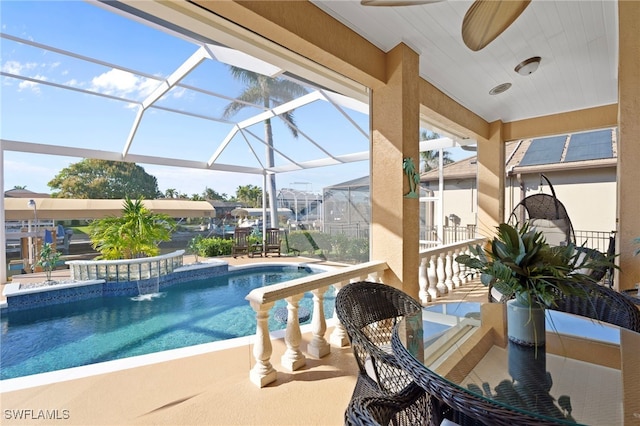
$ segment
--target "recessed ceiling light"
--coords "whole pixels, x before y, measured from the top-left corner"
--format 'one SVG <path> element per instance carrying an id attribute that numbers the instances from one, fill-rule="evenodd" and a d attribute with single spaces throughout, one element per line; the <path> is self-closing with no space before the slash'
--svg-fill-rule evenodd
<path id="1" fill-rule="evenodd" d="M 514 71 L 521 75 L 526 76 L 531 74 L 537 70 L 541 60 L 541 57 L 537 56 L 533 57 L 527 59 L 523 61 L 515 67 Z"/>
<path id="2" fill-rule="evenodd" d="M 491 95 L 496 95 L 504 92 L 510 88 L 512 84 L 510 83 L 503 83 L 497 86 L 496 86 L 489 91 L 490 96 Z"/>

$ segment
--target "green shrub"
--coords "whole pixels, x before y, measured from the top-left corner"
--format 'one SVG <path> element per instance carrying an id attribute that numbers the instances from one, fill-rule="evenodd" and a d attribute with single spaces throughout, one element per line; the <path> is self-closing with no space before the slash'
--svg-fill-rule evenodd
<path id="1" fill-rule="evenodd" d="M 213 257 L 220 256 L 231 255 L 232 252 L 233 240 L 224 239 L 222 238 L 215 237 L 213 238 L 206 238 L 201 240 L 198 245 L 199 249 L 199 255 L 205 257 Z"/>

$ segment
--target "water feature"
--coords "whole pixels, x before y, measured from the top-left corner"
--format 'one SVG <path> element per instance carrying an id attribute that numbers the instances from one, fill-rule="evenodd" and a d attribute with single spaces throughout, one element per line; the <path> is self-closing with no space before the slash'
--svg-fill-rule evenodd
<path id="1" fill-rule="evenodd" d="M 136 282 L 138 289 L 138 296 L 134 297 L 133 299 L 138 301 L 143 300 L 150 300 L 156 297 L 160 297 L 159 284 L 160 276 L 146 280 L 139 280 Z"/>
<path id="2" fill-rule="evenodd" d="M 256 332 L 255 313 L 244 298 L 252 289 L 309 275 L 321 271 L 305 268 L 272 266 L 232 273 L 222 276 L 183 283 L 161 291 L 160 296 L 151 298 L 125 297 L 104 297 L 3 314 L 0 320 L 1 378 L 6 379 L 167 350 L 252 335 Z M 328 318 L 333 314 L 333 290 L 326 295 L 325 313 Z M 305 294 L 299 305 L 313 310 L 312 294 Z M 286 326 L 270 317 L 270 330 L 282 329 Z M 271 311 L 287 305 L 282 299 Z"/>

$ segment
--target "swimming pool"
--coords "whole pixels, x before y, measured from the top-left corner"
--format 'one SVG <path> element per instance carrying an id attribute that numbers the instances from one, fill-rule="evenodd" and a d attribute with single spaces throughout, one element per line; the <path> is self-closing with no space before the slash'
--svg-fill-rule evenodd
<path id="1" fill-rule="evenodd" d="M 4 314 L 0 320 L 1 332 L 0 336 L 1 350 L 0 367 L 2 380 L 107 361 L 251 335 L 256 333 L 255 313 L 244 298 L 253 289 L 310 275 L 323 270 L 294 266 L 264 266 L 231 272 L 227 275 L 197 280 L 170 287 L 153 296 L 137 297 L 113 297 L 99 298 Z M 286 306 L 286 301 L 280 300 L 272 310 L 269 321 L 270 330 L 282 329 L 286 325 L 273 318 L 277 308 Z M 333 289 L 325 297 L 325 316 L 332 317 L 334 302 Z M 313 305 L 312 294 L 305 294 L 299 306 L 312 311 Z"/>

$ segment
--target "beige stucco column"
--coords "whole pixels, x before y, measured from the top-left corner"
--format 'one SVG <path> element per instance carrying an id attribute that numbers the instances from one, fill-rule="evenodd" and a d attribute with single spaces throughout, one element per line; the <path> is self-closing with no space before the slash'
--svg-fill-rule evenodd
<path id="1" fill-rule="evenodd" d="M 409 181 L 403 170 L 403 158 L 412 157 L 417 170 L 419 170 L 419 142 L 418 55 L 404 44 L 400 44 L 387 54 L 387 84 L 372 90 L 371 103 L 371 216 L 372 229 L 371 238 L 371 260 L 385 260 L 391 268 L 383 277 L 384 283 L 400 288 L 418 300 L 419 236 L 419 198 L 406 198 L 405 194 L 409 193 Z"/>
<path id="2" fill-rule="evenodd" d="M 505 152 L 502 131 L 502 122 L 498 121 L 489 124 L 489 140 L 478 140 L 478 222 L 478 232 L 484 236 L 490 236 L 494 234 L 498 224 L 504 221 L 505 177 Z"/>
<path id="3" fill-rule="evenodd" d="M 617 197 L 618 201 L 617 253 L 619 253 L 619 264 L 621 272 L 617 283 L 619 290 L 634 288 L 635 284 L 640 282 L 640 256 L 634 256 L 634 252 L 640 247 L 633 242 L 634 238 L 640 237 L 640 190 L 638 184 L 640 180 L 640 35 L 640 2 L 630 1 L 618 1 L 619 22 L 618 117 L 619 124 L 617 177 L 618 189 Z"/>

